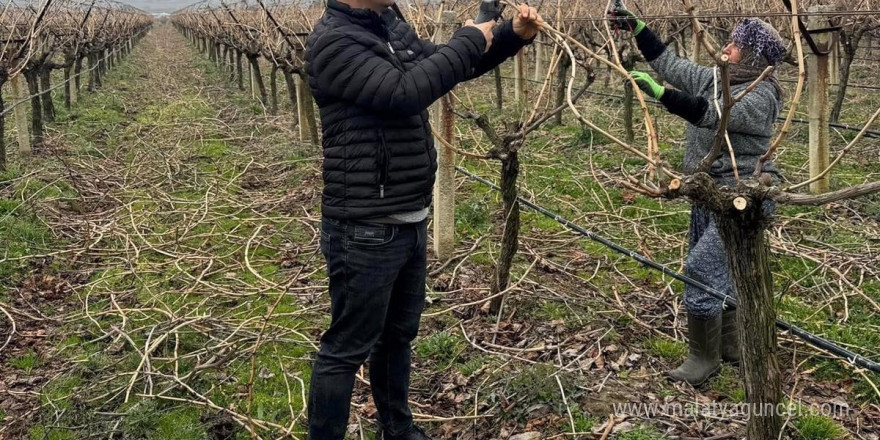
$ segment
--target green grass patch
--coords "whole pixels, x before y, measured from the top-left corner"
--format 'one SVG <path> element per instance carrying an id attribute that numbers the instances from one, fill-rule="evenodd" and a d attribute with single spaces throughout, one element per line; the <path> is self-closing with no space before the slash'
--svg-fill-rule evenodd
<path id="1" fill-rule="evenodd" d="M 681 341 L 658 337 L 652 337 L 646 341 L 646 347 L 651 354 L 671 362 L 676 362 L 681 361 L 688 355 L 688 348 L 687 344 Z"/>
<path id="2" fill-rule="evenodd" d="M 574 420 L 574 430 L 581 433 L 592 432 L 594 427 L 601 423 L 597 418 L 582 410 L 575 404 L 572 410 L 572 417 Z"/>
<path id="3" fill-rule="evenodd" d="M 486 356 L 477 356 L 460 363 L 456 367 L 461 374 L 466 377 L 470 377 L 474 375 L 478 372 L 492 363 L 492 359 Z"/>
<path id="4" fill-rule="evenodd" d="M 457 357 L 464 349 L 466 344 L 462 337 L 455 333 L 447 331 L 442 331 L 431 334 L 427 337 L 420 340 L 416 343 L 416 352 L 422 359 L 430 359 L 435 361 L 442 365 L 447 365 Z"/>
<path id="5" fill-rule="evenodd" d="M 15 368 L 22 370 L 27 374 L 29 374 L 36 368 L 42 365 L 42 359 L 35 351 L 28 351 L 27 353 L 13 358 L 8 363 Z"/>
<path id="6" fill-rule="evenodd" d="M 455 208 L 456 230 L 463 232 L 468 236 L 479 236 L 487 234 L 493 227 L 490 216 L 490 206 L 488 201 L 484 198 L 471 198 L 457 202 Z"/>
<path id="7" fill-rule="evenodd" d="M 71 430 L 64 428 L 58 428 L 42 426 L 35 426 L 28 429 L 29 439 L 34 440 L 72 440 L 77 439 L 76 433 Z"/>
<path id="8" fill-rule="evenodd" d="M 155 400 L 143 400 L 133 404 L 125 417 L 121 427 L 124 438 L 152 440 L 183 440 L 206 439 L 207 435 L 200 419 L 199 409 L 194 407 L 183 407 L 169 406 Z"/>
<path id="9" fill-rule="evenodd" d="M 643 426 L 628 432 L 621 433 L 615 437 L 618 440 L 662 440 L 669 439 L 664 434 L 654 427 L 647 426 Z"/>
<path id="10" fill-rule="evenodd" d="M 223 157 L 229 152 L 229 148 L 226 142 L 219 140 L 200 140 L 197 150 L 203 155 L 211 158 L 218 159 Z"/>
<path id="11" fill-rule="evenodd" d="M 818 415 L 807 414 L 797 417 L 792 423 L 798 432 L 794 438 L 800 440 L 833 440 L 843 438 L 845 431 L 842 426 L 829 417 Z"/>
<path id="12" fill-rule="evenodd" d="M 711 379 L 709 386 L 713 390 L 727 397 L 736 402 L 741 402 L 745 400 L 745 391 L 736 368 L 727 364 L 723 364 L 721 369 L 715 377 Z"/>
<path id="13" fill-rule="evenodd" d="M 851 395 L 857 402 L 861 402 L 865 404 L 880 404 L 880 396 L 872 385 L 865 380 L 859 380 L 854 383 Z M 869 372 L 866 374 L 874 384 L 880 384 L 880 374 Z"/>
<path id="14" fill-rule="evenodd" d="M 558 373 L 555 366 L 547 364 L 534 364 L 526 367 L 508 381 L 503 389 L 510 399 L 517 399 L 523 403 L 520 408 L 524 410 L 536 404 L 547 404 L 558 413 L 562 414 L 565 410 L 563 405 L 559 387 L 556 377 L 558 375 L 565 390 L 571 388 L 572 378 L 568 375 Z"/>
<path id="15" fill-rule="evenodd" d="M 69 409 L 72 405 L 71 396 L 82 383 L 82 378 L 75 375 L 67 375 L 46 384 L 40 399 L 45 403 L 51 403 L 55 406 L 62 409 Z"/>

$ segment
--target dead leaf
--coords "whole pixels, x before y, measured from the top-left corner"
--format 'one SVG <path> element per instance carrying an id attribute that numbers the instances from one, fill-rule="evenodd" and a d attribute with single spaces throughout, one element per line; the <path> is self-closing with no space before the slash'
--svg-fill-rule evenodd
<path id="1" fill-rule="evenodd" d="M 270 379 L 275 377 L 275 374 L 269 370 L 269 369 L 264 366 L 262 366 L 258 374 L 258 377 L 262 379 Z"/>

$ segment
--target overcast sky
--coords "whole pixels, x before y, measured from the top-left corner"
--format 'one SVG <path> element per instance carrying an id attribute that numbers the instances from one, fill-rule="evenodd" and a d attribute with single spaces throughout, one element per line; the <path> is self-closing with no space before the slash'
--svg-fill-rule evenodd
<path id="1" fill-rule="evenodd" d="M 125 3 L 151 13 L 160 12 L 172 12 L 187 6 L 196 2 L 198 0 L 121 0 L 122 3 Z"/>

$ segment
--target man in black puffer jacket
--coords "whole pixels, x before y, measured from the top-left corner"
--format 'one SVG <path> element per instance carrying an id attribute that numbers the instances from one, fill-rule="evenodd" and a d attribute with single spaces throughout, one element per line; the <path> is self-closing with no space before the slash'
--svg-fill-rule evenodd
<path id="1" fill-rule="evenodd" d="M 309 402 L 309 439 L 314 440 L 340 440 L 344 438 L 356 372 L 369 356 L 371 384 L 383 440 L 424 440 L 428 437 L 413 422 L 408 403 L 411 342 L 416 337 L 425 297 L 427 222 L 437 164 L 427 108 L 459 83 L 482 75 L 513 55 L 536 36 L 541 21 L 536 10 L 523 5 L 513 20 L 500 23 L 466 24 L 443 46 L 419 39 L 413 29 L 392 11 L 393 0 L 327 0 L 327 10 L 306 42 L 309 83 L 321 112 L 324 157 L 321 250 L 327 262 L 331 303 L 331 325 L 323 335 L 312 373 Z"/>

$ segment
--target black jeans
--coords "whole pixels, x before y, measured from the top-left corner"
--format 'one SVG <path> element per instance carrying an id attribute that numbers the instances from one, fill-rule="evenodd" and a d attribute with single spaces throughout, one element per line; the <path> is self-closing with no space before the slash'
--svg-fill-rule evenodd
<path id="1" fill-rule="evenodd" d="M 326 259 L 331 301 L 331 325 L 321 338 L 321 346 L 312 371 L 309 402 L 309 440 L 342 440 L 348 423 L 351 398 L 356 372 L 368 357 L 371 386 L 381 425 L 389 434 L 397 435 L 408 430 L 412 424 L 412 417 L 407 400 L 410 380 L 411 342 L 417 335 L 425 297 L 427 221 L 414 224 L 388 225 L 338 221 L 324 217 L 322 222 L 321 249 Z"/>

